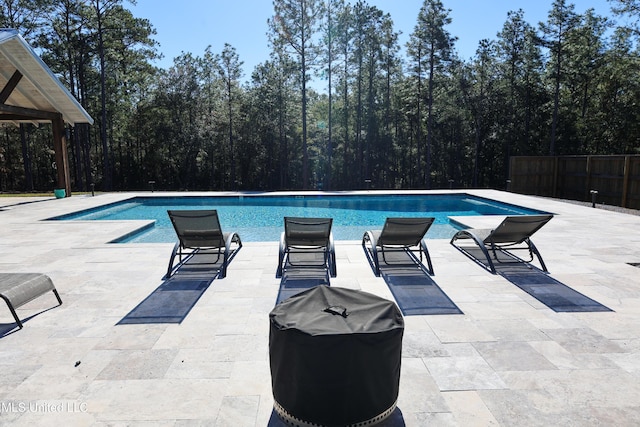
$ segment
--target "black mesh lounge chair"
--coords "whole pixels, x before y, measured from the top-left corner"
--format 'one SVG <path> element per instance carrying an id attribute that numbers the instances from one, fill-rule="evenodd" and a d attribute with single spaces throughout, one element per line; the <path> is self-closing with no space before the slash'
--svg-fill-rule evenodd
<path id="1" fill-rule="evenodd" d="M 165 278 L 169 278 L 185 261 L 200 251 L 204 250 L 215 251 L 217 257 L 212 264 L 219 262 L 221 255 L 223 259 L 218 276 L 224 279 L 230 257 L 232 244 L 237 244 L 237 249 L 242 247 L 240 236 L 234 232 L 223 233 L 219 221 L 217 210 L 168 210 L 168 214 L 175 230 L 179 241 L 174 246 Z M 179 263 L 173 266 L 176 255 L 178 255 Z"/>
<path id="2" fill-rule="evenodd" d="M 62 300 L 51 279 L 46 275 L 38 273 L 0 273 L 0 296 L 6 303 L 19 328 L 22 329 L 23 325 L 17 314 L 16 309 L 42 295 L 52 290 L 60 306 L 62 304 Z"/>
<path id="3" fill-rule="evenodd" d="M 400 249 L 406 251 L 418 251 L 422 263 L 422 255 L 424 254 L 428 265 L 427 270 L 430 274 L 434 274 L 433 267 L 426 243 L 425 235 L 433 223 L 436 218 L 430 217 L 422 218 L 387 218 L 385 222 L 382 230 L 371 230 L 364 233 L 362 241 L 362 245 L 368 255 L 367 244 L 370 244 L 371 257 L 374 264 L 376 277 L 380 275 L 380 268 L 377 250 L 380 249 L 383 261 L 388 264 L 385 254 L 385 249 Z"/>
<path id="4" fill-rule="evenodd" d="M 547 223 L 554 216 L 550 215 L 536 215 L 508 216 L 494 229 L 467 229 L 459 231 L 453 236 L 450 243 L 473 260 L 478 260 L 463 246 L 457 241 L 472 239 L 482 251 L 488 263 L 488 268 L 492 273 L 497 274 L 493 261 L 502 262 L 498 257 L 498 251 L 507 254 L 512 261 L 506 262 L 532 262 L 535 255 L 538 259 L 543 270 L 548 271 L 540 254 L 530 238 L 533 234 Z M 524 260 L 517 257 L 509 251 L 518 250 L 528 250 L 530 259 Z"/>
<path id="5" fill-rule="evenodd" d="M 297 267 L 323 267 L 328 268 L 331 277 L 337 277 L 334 242 L 331 230 L 333 218 L 315 218 L 293 217 L 284 217 L 284 224 L 285 231 L 281 235 L 279 251 L 279 257 L 276 277 L 281 277 L 288 264 Z M 292 261 L 291 254 L 315 254 L 319 253 L 322 254 L 322 264 L 320 264 L 314 259 L 302 256 L 297 257 L 296 261 Z"/>

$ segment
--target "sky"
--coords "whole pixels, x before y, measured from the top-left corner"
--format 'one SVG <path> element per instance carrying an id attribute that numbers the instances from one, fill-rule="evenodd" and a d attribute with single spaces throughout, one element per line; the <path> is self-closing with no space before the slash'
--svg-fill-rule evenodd
<path id="1" fill-rule="evenodd" d="M 148 18 L 158 33 L 153 37 L 160 45 L 158 49 L 165 57 L 154 64 L 166 69 L 173 65 L 173 59 L 186 52 L 202 57 L 208 45 L 213 54 L 221 53 L 226 42 L 234 47 L 243 65 L 244 74 L 243 80 L 248 80 L 255 67 L 269 59 L 268 30 L 267 20 L 273 16 L 272 0 L 181 0 L 177 8 L 177 2 L 165 0 L 137 0 L 135 6 L 125 1 L 124 5 L 138 18 Z M 468 59 L 473 57 L 481 39 L 494 39 L 505 23 L 508 11 L 523 9 L 525 21 L 535 27 L 547 18 L 554 0 L 442 0 L 444 7 L 451 10 L 452 23 L 446 28 L 452 36 L 458 37 L 455 48 L 462 59 Z M 365 0 L 368 4 L 390 14 L 395 30 L 402 33 L 399 39 L 403 53 L 410 35 L 414 30 L 423 0 Z M 580 14 L 592 7 L 598 15 L 610 16 L 610 3 L 606 0 L 567 0 L 567 4 L 574 4 L 576 13 Z"/>

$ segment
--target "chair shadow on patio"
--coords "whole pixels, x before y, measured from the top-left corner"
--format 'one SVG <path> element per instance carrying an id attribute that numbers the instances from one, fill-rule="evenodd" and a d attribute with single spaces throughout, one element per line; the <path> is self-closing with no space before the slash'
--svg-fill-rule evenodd
<path id="1" fill-rule="evenodd" d="M 402 248 L 387 249 L 384 254 L 378 252 L 380 275 L 385 281 L 403 314 L 404 315 L 427 315 L 450 314 L 464 314 L 435 282 L 422 262 L 412 251 Z M 364 248 L 365 255 L 375 275 L 375 268 L 372 251 L 368 248 Z"/>
<path id="2" fill-rule="evenodd" d="M 493 262 L 496 274 L 501 276 L 551 309 L 556 312 L 609 312 L 614 311 L 564 284 L 534 265 L 508 252 L 497 250 Z M 486 261 L 486 257 L 480 248 L 465 248 L 467 256 L 491 273 L 491 268 Z"/>
<path id="3" fill-rule="evenodd" d="M 315 267 L 291 267 L 284 271 L 281 278 L 280 286 L 276 302 L 277 304 L 296 294 L 319 285 L 323 285 L 330 286 L 330 274 L 328 269 L 323 266 Z M 296 254 L 297 257 L 320 257 L 320 255 L 314 254 Z"/>
<path id="4" fill-rule="evenodd" d="M 1 339 L 14 333 L 20 331 L 20 329 L 16 322 L 11 322 L 7 323 L 0 323 L 0 339 Z M 53 306 L 55 307 L 51 307 L 39 310 L 39 311 L 21 319 L 23 324 L 27 323 L 27 322 L 36 317 L 44 313 L 58 308 L 58 306 Z"/>
<path id="5" fill-rule="evenodd" d="M 167 279 L 123 318 L 116 324 L 144 324 L 173 323 L 178 324 L 183 321 L 200 298 L 218 276 L 223 262 L 220 258 L 217 263 L 212 263 L 211 259 L 219 258 L 216 250 L 208 251 L 202 250 L 187 260 Z M 237 249 L 229 256 L 229 263 L 235 257 Z"/>

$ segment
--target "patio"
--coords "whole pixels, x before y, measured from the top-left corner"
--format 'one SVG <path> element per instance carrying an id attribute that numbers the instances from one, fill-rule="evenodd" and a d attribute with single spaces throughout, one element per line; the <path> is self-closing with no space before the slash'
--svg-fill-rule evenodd
<path id="1" fill-rule="evenodd" d="M 269 317 L 278 295 L 280 280 L 275 277 L 279 242 L 245 243 L 229 266 L 226 279 L 212 281 L 180 323 L 119 323 L 161 285 L 173 244 L 111 244 L 105 243 L 132 230 L 139 222 L 47 222 L 45 218 L 120 200 L 131 194 L 115 194 L 34 199 L 0 198 L 0 272 L 36 272 L 50 275 L 63 300 L 61 307 L 50 293 L 16 310 L 25 327 L 18 331 L 6 306 L 0 309 L 0 425 L 150 425 L 281 426 L 273 413 L 268 347 Z M 614 311 L 558 314 L 500 276 L 485 271 L 444 240 L 428 240 L 435 273 L 434 280 L 464 314 L 406 316 L 398 408 L 384 426 L 468 425 L 536 426 L 559 425 L 640 425 L 640 270 L 631 264 L 640 262 L 640 217 L 547 199 L 489 190 L 473 190 L 468 193 L 551 212 L 557 216 L 533 237 L 553 277 Z M 359 241 L 336 241 L 337 277 L 331 279 L 331 286 L 359 289 L 394 300 L 383 278 L 374 276 Z M 495 218 L 468 217 L 463 220 L 470 226 L 497 223 Z"/>

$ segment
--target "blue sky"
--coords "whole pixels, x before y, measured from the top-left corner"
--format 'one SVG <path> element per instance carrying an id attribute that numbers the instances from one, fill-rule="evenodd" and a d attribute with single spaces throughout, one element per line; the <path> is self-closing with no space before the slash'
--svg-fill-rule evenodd
<path id="1" fill-rule="evenodd" d="M 155 38 L 160 44 L 159 50 L 165 58 L 155 64 L 165 69 L 173 65 L 173 59 L 183 52 L 189 52 L 196 56 L 202 56 L 207 46 L 211 45 L 213 54 L 220 53 L 226 42 L 233 46 L 244 63 L 244 79 L 248 79 L 255 66 L 269 59 L 269 48 L 266 34 L 268 30 L 267 21 L 273 14 L 272 0 L 184 0 L 177 2 L 162 0 L 137 0 L 137 5 L 125 4 L 138 18 L 148 18 L 157 31 Z M 537 27 L 538 22 L 546 20 L 554 0 L 442 0 L 445 7 L 451 10 L 452 23 L 447 28 L 452 35 L 459 37 L 455 47 L 462 58 L 468 59 L 474 56 L 479 40 L 485 38 L 494 39 L 506 20 L 508 11 L 522 9 L 527 22 Z M 423 0 L 368 0 L 367 3 L 391 15 L 396 31 L 402 31 L 400 41 L 404 52 L 404 45 L 413 31 Z M 610 3 L 606 0 L 566 0 L 575 5 L 576 14 L 592 8 L 600 15 L 610 16 Z"/>

